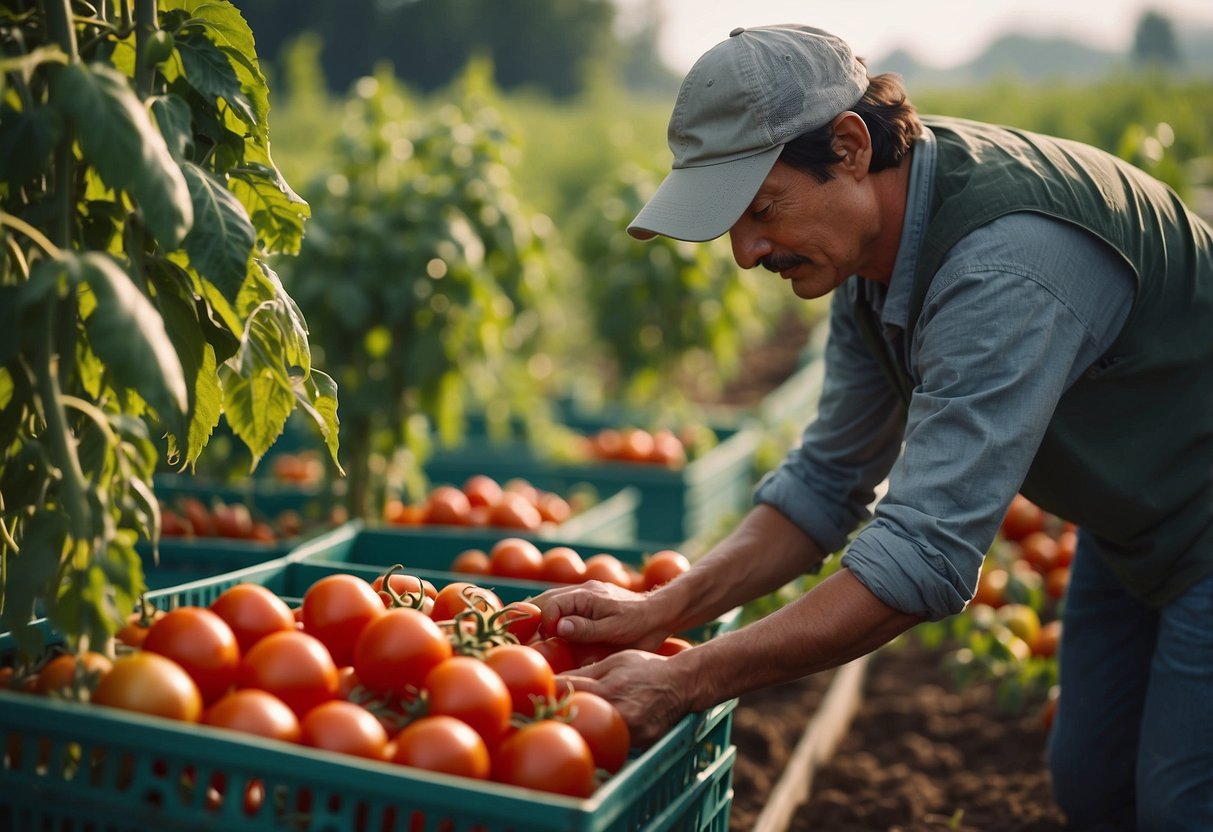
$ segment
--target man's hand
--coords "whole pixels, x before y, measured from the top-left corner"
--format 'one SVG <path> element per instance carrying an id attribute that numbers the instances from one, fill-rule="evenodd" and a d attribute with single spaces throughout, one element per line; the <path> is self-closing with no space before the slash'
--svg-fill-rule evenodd
<path id="1" fill-rule="evenodd" d="M 542 612 L 541 626 L 544 632 L 553 633 L 571 642 L 616 644 L 648 649 L 656 648 L 671 632 L 662 628 L 668 625 L 658 606 L 652 603 L 652 596 L 627 590 L 614 584 L 597 581 L 589 581 L 582 584 L 551 589 L 532 599 Z"/>
<path id="2" fill-rule="evenodd" d="M 646 747 L 669 731 L 688 711 L 684 688 L 672 659 L 639 650 L 626 650 L 611 655 L 600 661 L 558 677 L 558 684 L 567 682 L 577 690 L 587 691 L 603 697 L 613 704 L 628 724 L 632 743 L 637 746 Z"/>

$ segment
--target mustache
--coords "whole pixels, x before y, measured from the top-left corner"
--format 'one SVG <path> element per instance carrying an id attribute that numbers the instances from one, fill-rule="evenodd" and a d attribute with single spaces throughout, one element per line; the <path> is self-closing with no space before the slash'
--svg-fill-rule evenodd
<path id="1" fill-rule="evenodd" d="M 771 272 L 778 273 L 802 264 L 810 262 L 808 258 L 796 255 L 788 254 L 781 255 L 773 254 L 760 259 L 759 265 Z"/>

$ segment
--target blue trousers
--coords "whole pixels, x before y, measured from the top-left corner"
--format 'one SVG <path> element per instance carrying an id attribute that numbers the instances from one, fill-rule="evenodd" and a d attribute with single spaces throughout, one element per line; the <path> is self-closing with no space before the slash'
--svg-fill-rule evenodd
<path id="1" fill-rule="evenodd" d="M 1059 652 L 1061 694 L 1049 742 L 1049 762 L 1055 799 L 1067 815 L 1070 828 L 1090 832 L 1213 831 L 1213 576 L 1206 577 L 1162 609 L 1152 608 L 1135 599 L 1120 584 L 1099 556 L 1096 541 L 1080 533 L 1063 615 L 1063 634 Z"/>

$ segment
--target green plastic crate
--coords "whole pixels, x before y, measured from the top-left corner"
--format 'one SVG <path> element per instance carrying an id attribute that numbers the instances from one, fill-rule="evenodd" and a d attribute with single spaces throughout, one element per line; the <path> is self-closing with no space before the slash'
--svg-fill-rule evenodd
<path id="1" fill-rule="evenodd" d="M 734 752 L 729 740 L 736 699 L 685 717 L 655 744 L 634 756 L 588 799 L 575 799 L 489 782 L 480 782 L 347 757 L 260 738 L 239 736 L 143 715 L 0 691 L 0 747 L 6 750 L 0 770 L 0 829 L 22 832 L 163 832 L 169 830 L 288 830 L 338 832 L 405 830 L 416 832 L 602 832 L 677 830 L 726 830 Z M 162 609 L 185 604 L 208 604 L 229 586 L 242 581 L 260 582 L 285 597 L 298 597 L 317 579 L 338 570 L 369 577 L 379 570 L 355 565 L 328 566 L 279 560 L 150 594 Z M 266 798 L 251 814 L 246 812 L 243 795 L 253 780 L 264 785 Z M 227 799 L 208 803 L 206 789 L 217 773 L 225 778 Z M 501 600 L 516 600 L 516 591 L 505 587 Z"/>
<path id="2" fill-rule="evenodd" d="M 522 477 L 537 487 L 562 493 L 585 483 L 606 494 L 630 486 L 639 490 L 641 499 L 637 511 L 637 535 L 640 539 L 674 545 L 714 529 L 722 518 L 748 508 L 754 483 L 754 459 L 762 437 L 755 423 L 743 422 L 728 426 L 713 426 L 721 441 L 714 448 L 679 469 L 621 461 L 561 462 L 541 458 L 525 443 L 517 441 L 495 442 L 483 437 L 470 439 L 459 448 L 436 450 L 426 465 L 427 476 L 434 481 L 461 482 L 477 472 L 499 479 Z M 598 428 L 625 423 L 610 417 L 569 419 L 570 426 L 590 432 Z"/>
<path id="3" fill-rule="evenodd" d="M 151 544 L 142 541 L 135 547 L 142 559 L 145 579 L 148 588 L 153 590 L 207 578 L 281 557 L 299 546 L 301 542 L 300 538 L 261 543 L 251 541 L 213 537 L 203 538 L 161 538 L 158 557 L 154 559 Z"/>

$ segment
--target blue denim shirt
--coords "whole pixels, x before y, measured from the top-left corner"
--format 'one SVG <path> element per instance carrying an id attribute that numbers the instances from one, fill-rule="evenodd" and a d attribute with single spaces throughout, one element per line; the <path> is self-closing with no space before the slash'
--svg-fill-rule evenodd
<path id="1" fill-rule="evenodd" d="M 932 281 L 915 331 L 907 333 L 910 289 L 926 221 L 936 160 L 934 136 L 927 130 L 914 146 L 905 217 L 894 271 L 887 286 L 853 277 L 834 293 L 830 310 L 824 386 L 816 419 L 805 429 L 801 443 L 756 489 L 754 501 L 771 505 L 791 519 L 827 553 L 845 549 L 842 562 L 873 593 L 892 608 L 936 619 L 961 611 L 972 596 L 983 559 L 1012 497 L 1018 491 L 1060 396 L 1112 343 L 1128 316 L 1136 287 L 1132 270 L 1110 247 L 1073 225 L 1035 213 L 1009 214 L 973 232 L 954 247 Z M 850 309 L 852 293 L 860 291 L 879 317 L 891 355 L 905 366 L 914 382 L 912 400 L 904 420 L 898 398 L 859 333 Z M 887 491 L 869 513 L 877 488 L 887 476 Z M 872 518 L 848 544 L 848 534 Z"/>

